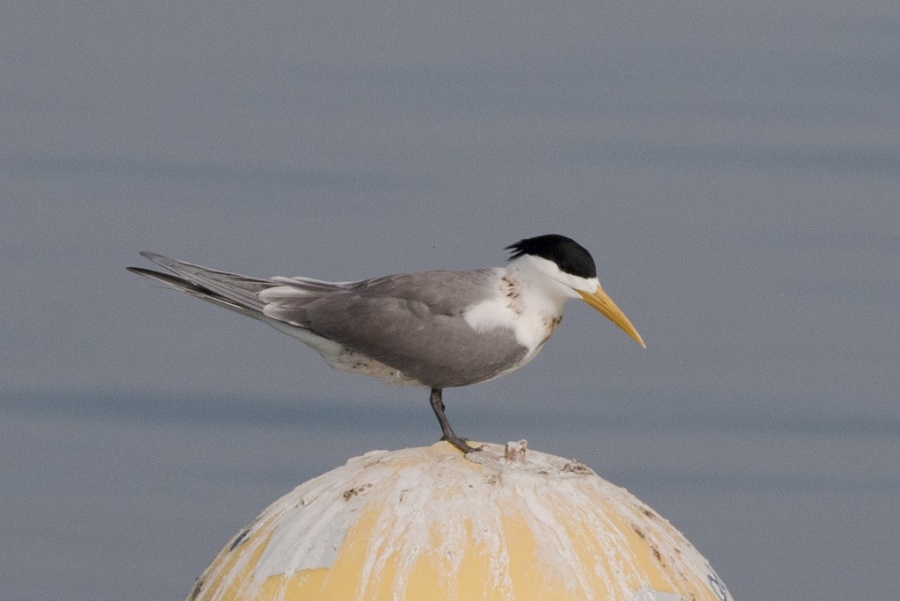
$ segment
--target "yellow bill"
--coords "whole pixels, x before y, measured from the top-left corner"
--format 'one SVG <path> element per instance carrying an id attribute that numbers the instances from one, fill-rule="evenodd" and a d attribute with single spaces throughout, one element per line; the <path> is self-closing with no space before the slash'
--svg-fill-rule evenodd
<path id="1" fill-rule="evenodd" d="M 590 293 L 578 290 L 583 300 L 589 305 L 596 309 L 624 331 L 633 339 L 644 348 L 647 348 L 641 337 L 636 329 L 627 317 L 602 288 L 598 287 L 594 293 Z"/>

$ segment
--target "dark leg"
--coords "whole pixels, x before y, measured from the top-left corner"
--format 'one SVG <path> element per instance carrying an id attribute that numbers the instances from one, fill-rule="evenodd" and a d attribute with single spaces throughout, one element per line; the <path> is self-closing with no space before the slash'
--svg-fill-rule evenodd
<path id="1" fill-rule="evenodd" d="M 467 444 L 467 440 L 459 437 L 454 433 L 444 413 L 445 409 L 442 399 L 442 389 L 438 388 L 432 388 L 430 395 L 430 404 L 440 424 L 442 431 L 442 436 L 441 440 L 448 442 L 465 454 L 474 451 L 480 450 L 480 448 L 474 448 Z"/>

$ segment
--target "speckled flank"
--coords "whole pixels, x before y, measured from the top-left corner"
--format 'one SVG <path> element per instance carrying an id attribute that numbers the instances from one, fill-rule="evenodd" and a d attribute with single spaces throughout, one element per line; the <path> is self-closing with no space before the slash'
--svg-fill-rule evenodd
<path id="1" fill-rule="evenodd" d="M 488 444 L 483 451 L 463 456 L 444 442 L 433 447 L 369 453 L 302 485 L 273 504 L 229 543 L 199 580 L 189 599 L 216 600 L 394 601 L 427 599 L 431 601 L 602 601 L 727 601 L 727 591 L 703 557 L 670 524 L 626 491 L 603 480 L 582 464 L 529 450 L 505 455 L 503 447 Z"/>

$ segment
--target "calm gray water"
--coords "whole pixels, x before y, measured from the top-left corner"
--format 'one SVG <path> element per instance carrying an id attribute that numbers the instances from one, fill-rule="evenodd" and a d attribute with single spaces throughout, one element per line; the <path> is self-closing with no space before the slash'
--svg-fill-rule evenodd
<path id="1" fill-rule="evenodd" d="M 492 5 L 469 1 L 412 4 L 89 2 L 73 4 L 6 3 L 0 25 L 0 465 L 0 599 L 167 599 L 185 597 L 193 580 L 237 529 L 295 484 L 369 450 L 431 444 L 437 433 L 422 390 L 399 390 L 330 371 L 313 353 L 259 325 L 150 285 L 124 271 L 143 249 L 250 275 L 302 275 L 343 281 L 399 271 L 502 265 L 505 246 L 527 236 L 556 232 L 572 236 L 595 254 L 602 282 L 647 340 L 646 352 L 584 306 L 574 306 L 539 359 L 506 379 L 446 393 L 453 426 L 472 438 L 495 441 L 527 438 L 534 449 L 577 458 L 642 498 L 678 526 L 713 564 L 738 600 L 896 599 L 900 586 L 900 318 L 900 5 L 893 1 L 644 2 Z"/>

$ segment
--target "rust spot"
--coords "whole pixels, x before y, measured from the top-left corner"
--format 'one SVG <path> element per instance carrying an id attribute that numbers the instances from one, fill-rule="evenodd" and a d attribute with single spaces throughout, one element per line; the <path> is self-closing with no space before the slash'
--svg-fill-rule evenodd
<path id="1" fill-rule="evenodd" d="M 560 470 L 565 473 L 570 473 L 584 475 L 592 473 L 592 470 L 586 466 L 577 462 L 570 463 L 566 463 Z"/>
<path id="2" fill-rule="evenodd" d="M 637 525 L 633 524 L 631 524 L 631 526 L 635 533 L 641 538 L 646 540 L 646 536 L 644 532 Z"/>
<path id="3" fill-rule="evenodd" d="M 660 552 L 656 546 L 655 545 L 651 545 L 651 550 L 653 554 L 656 559 L 660 564 L 665 565 L 665 563 Z"/>
<path id="4" fill-rule="evenodd" d="M 516 442 L 508 442 L 505 447 L 504 454 L 505 459 L 512 462 L 524 462 L 527 448 L 527 441 L 523 440 Z"/>
<path id="5" fill-rule="evenodd" d="M 359 494 L 367 489 L 372 487 L 372 484 L 366 484 L 366 485 L 346 490 L 342 495 L 345 501 L 348 501 Z"/>

